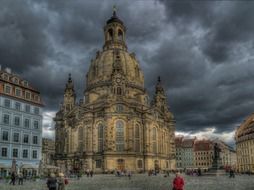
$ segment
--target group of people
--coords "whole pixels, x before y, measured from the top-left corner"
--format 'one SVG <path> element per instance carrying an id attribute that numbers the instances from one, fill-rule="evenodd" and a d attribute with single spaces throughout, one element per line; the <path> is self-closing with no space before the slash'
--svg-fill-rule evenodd
<path id="1" fill-rule="evenodd" d="M 56 175 L 53 173 L 51 173 L 49 178 L 48 179 L 46 185 L 47 183 L 48 190 L 65 190 L 65 187 L 68 183 L 67 177 L 66 179 L 63 173 L 59 173 L 57 178 Z"/>
<path id="2" fill-rule="evenodd" d="M 87 176 L 87 177 L 91 176 L 89 177 L 93 177 L 93 170 L 91 170 L 87 169 L 85 173 Z"/>
<path id="3" fill-rule="evenodd" d="M 158 173 L 158 171 L 154 170 L 148 170 L 148 176 L 152 176 L 152 175 L 156 176 Z"/>
<path id="4" fill-rule="evenodd" d="M 11 175 L 11 179 L 9 183 L 9 184 L 14 185 L 15 185 L 17 180 L 18 180 L 18 185 L 23 185 L 23 180 L 24 178 L 22 173 L 20 172 L 18 175 L 14 172 L 12 172 Z"/>
<path id="5" fill-rule="evenodd" d="M 130 180 L 132 176 L 132 172 L 130 170 L 126 171 L 128 170 L 121 170 L 123 171 L 119 170 L 116 169 L 115 171 L 115 175 L 118 177 L 124 176 L 128 176 L 128 177 Z"/>

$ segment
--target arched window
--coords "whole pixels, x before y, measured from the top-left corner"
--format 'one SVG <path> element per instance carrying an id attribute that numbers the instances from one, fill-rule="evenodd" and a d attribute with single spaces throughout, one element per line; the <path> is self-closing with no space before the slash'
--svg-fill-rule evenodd
<path id="1" fill-rule="evenodd" d="M 118 33 L 118 40 L 123 40 L 123 33 L 119 28 Z"/>
<path id="2" fill-rule="evenodd" d="M 124 123 L 122 121 L 118 120 L 116 123 L 116 151 L 124 151 Z"/>
<path id="3" fill-rule="evenodd" d="M 113 30 L 110 28 L 108 31 L 108 39 L 111 40 L 113 39 Z"/>
<path id="4" fill-rule="evenodd" d="M 135 150 L 136 152 L 140 152 L 140 129 L 139 125 L 136 125 L 135 128 Z"/>
<path id="5" fill-rule="evenodd" d="M 103 146 L 104 142 L 103 144 L 104 138 L 104 129 L 102 124 L 100 123 L 98 126 L 98 152 L 102 152 L 103 150 Z"/>
<path id="6" fill-rule="evenodd" d="M 117 87 L 117 95 L 121 95 L 122 93 L 121 87 Z"/>
<path id="7" fill-rule="evenodd" d="M 153 128 L 152 133 L 152 141 L 153 153 L 155 153 L 156 155 L 157 151 L 157 133 L 156 128 Z"/>
<path id="8" fill-rule="evenodd" d="M 78 135 L 79 145 L 79 150 L 82 151 L 83 147 L 83 140 L 84 142 L 83 133 L 83 127 L 80 127 L 78 131 Z"/>

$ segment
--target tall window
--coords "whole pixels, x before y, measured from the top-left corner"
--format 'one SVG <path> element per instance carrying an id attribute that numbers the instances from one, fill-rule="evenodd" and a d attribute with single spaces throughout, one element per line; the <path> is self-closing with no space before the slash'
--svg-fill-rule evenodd
<path id="1" fill-rule="evenodd" d="M 140 152 L 140 128 L 137 124 L 135 127 L 135 150 L 136 152 Z"/>
<path id="2" fill-rule="evenodd" d="M 39 122 L 35 120 L 34 123 L 34 129 L 39 129 Z"/>
<path id="3" fill-rule="evenodd" d="M 84 134 L 83 129 L 83 127 L 79 127 L 78 132 L 78 144 L 79 142 L 78 147 L 80 152 L 83 152 L 83 146 L 84 142 L 83 144 L 84 138 L 83 132 Z"/>
<path id="4" fill-rule="evenodd" d="M 38 136 L 33 136 L 33 144 L 38 144 Z"/>
<path id="5" fill-rule="evenodd" d="M 29 119 L 25 119 L 24 122 L 24 126 L 25 128 L 29 128 L 30 124 L 30 120 Z"/>
<path id="6" fill-rule="evenodd" d="M 13 133 L 13 142 L 19 142 L 19 133 Z"/>
<path id="7" fill-rule="evenodd" d="M 38 155 L 36 150 L 33 150 L 32 153 L 32 157 L 33 159 L 37 159 Z"/>
<path id="8" fill-rule="evenodd" d="M 15 109 L 19 111 L 21 110 L 21 104 L 19 102 L 15 102 Z"/>
<path id="9" fill-rule="evenodd" d="M 138 160 L 137 162 L 138 168 L 142 168 L 143 167 L 143 163 L 142 160 Z"/>
<path id="10" fill-rule="evenodd" d="M 118 33 L 118 40 L 123 40 L 123 33 L 119 28 Z"/>
<path id="11" fill-rule="evenodd" d="M 152 133 L 152 141 L 153 153 L 157 153 L 157 133 L 156 128 L 153 128 Z"/>
<path id="12" fill-rule="evenodd" d="M 124 149 L 124 123 L 121 121 L 117 121 L 116 124 L 116 151 L 123 151 Z"/>
<path id="13" fill-rule="evenodd" d="M 24 143 L 28 144 L 29 142 L 29 135 L 28 134 L 24 134 L 23 139 L 23 143 Z"/>
<path id="14" fill-rule="evenodd" d="M 8 114 L 4 114 L 3 119 L 3 123 L 7 125 L 9 124 L 10 116 Z"/>
<path id="15" fill-rule="evenodd" d="M 116 91 L 117 89 L 117 95 L 121 95 L 122 93 L 121 87 L 117 87 Z"/>
<path id="16" fill-rule="evenodd" d="M 101 160 L 95 160 L 96 164 L 96 168 L 101 168 L 102 167 L 102 163 Z"/>
<path id="17" fill-rule="evenodd" d="M 26 112 L 30 112 L 30 105 L 25 105 L 25 110 Z"/>
<path id="18" fill-rule="evenodd" d="M 34 109 L 34 114 L 38 114 L 37 115 L 39 114 L 39 109 L 40 108 L 36 107 Z"/>
<path id="19" fill-rule="evenodd" d="M 5 147 L 1 149 L 1 153 L 2 157 L 7 157 L 8 149 L 7 151 L 7 147 L 6 149 Z"/>
<path id="20" fill-rule="evenodd" d="M 114 30 L 110 29 L 108 31 L 108 39 L 111 40 L 113 39 L 113 31 Z"/>
<path id="21" fill-rule="evenodd" d="M 28 151 L 29 150 L 25 149 L 23 151 L 23 158 L 28 158 Z"/>
<path id="22" fill-rule="evenodd" d="M 11 103 L 9 99 L 5 99 L 4 101 L 4 105 L 5 107 L 10 108 L 11 107 Z"/>
<path id="23" fill-rule="evenodd" d="M 15 126 L 19 126 L 20 124 L 20 117 L 16 116 L 14 118 L 14 124 Z"/>
<path id="24" fill-rule="evenodd" d="M 100 124 L 98 126 L 98 152 L 99 152 L 103 151 L 103 147 L 104 135 L 104 131 L 103 126 L 104 125 Z"/>
<path id="25" fill-rule="evenodd" d="M 17 158 L 18 156 L 18 149 L 16 148 L 14 148 L 12 154 L 13 158 Z"/>
<path id="26" fill-rule="evenodd" d="M 4 141 L 8 141 L 9 139 L 8 131 L 3 131 L 2 134 L 2 140 Z"/>

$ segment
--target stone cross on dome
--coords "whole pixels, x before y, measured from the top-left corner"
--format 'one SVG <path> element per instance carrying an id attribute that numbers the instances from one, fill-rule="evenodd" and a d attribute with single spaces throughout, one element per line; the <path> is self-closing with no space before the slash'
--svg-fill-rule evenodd
<path id="1" fill-rule="evenodd" d="M 116 12 L 117 8 L 116 10 L 116 5 L 113 5 L 113 16 L 116 16 Z"/>

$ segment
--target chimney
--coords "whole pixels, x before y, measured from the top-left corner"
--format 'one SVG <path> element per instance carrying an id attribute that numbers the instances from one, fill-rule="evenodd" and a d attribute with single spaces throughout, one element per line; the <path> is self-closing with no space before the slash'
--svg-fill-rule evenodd
<path id="1" fill-rule="evenodd" d="M 10 74 L 11 74 L 11 68 L 7 68 L 9 67 L 5 68 L 5 71 Z"/>

